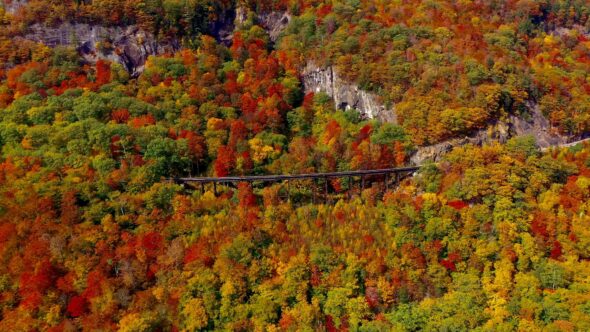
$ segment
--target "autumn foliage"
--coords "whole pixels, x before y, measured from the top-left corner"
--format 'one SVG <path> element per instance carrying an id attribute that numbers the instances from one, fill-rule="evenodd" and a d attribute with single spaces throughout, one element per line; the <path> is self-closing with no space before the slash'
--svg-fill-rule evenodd
<path id="1" fill-rule="evenodd" d="M 195 331 L 200 330 L 267 331 L 590 331 L 590 145 L 540 150 L 532 137 L 506 138 L 507 143 L 458 147 L 388 189 L 367 176 L 365 187 L 339 179 L 266 184 L 179 185 L 174 177 L 297 174 L 406 166 L 417 147 L 469 135 L 493 125 L 543 115 L 552 132 L 582 138 L 589 130 L 589 7 L 586 1 L 206 1 L 51 1 L 31 0 L 17 12 L 0 11 L 0 331 Z M 51 47 L 21 38 L 33 23 L 58 26 L 67 21 L 119 27 L 133 25 L 160 38 L 173 38 L 181 51 L 149 57 L 140 76 L 129 77 L 122 64 L 105 59 L 81 58 L 74 47 Z M 339 77 L 373 93 L 398 115 L 396 124 L 363 117 L 355 110 L 337 109 L 325 91 L 305 92 L 302 80 L 307 63 L 332 67 Z M 208 35 L 221 19 L 231 18 L 237 2 L 245 12 L 230 39 Z M 289 13 L 290 23 L 276 40 L 263 28 L 272 10 Z M 320 184 L 329 187 L 329 201 L 316 198 Z"/>

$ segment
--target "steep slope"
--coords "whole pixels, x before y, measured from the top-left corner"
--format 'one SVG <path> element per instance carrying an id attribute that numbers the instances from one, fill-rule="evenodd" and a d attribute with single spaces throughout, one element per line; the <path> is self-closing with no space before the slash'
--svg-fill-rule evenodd
<path id="1" fill-rule="evenodd" d="M 553 146 L 557 146 L 581 139 L 577 135 L 561 135 L 549 122 L 541 112 L 537 103 L 530 101 L 527 104 L 526 113 L 517 115 L 513 114 L 508 115 L 505 120 L 499 120 L 489 124 L 487 128 L 476 131 L 465 137 L 453 138 L 436 144 L 418 147 L 411 160 L 414 164 L 419 165 L 427 160 L 438 161 L 445 153 L 450 152 L 453 148 L 467 144 L 481 145 L 496 142 L 504 143 L 511 137 L 530 136 L 534 137 L 539 147 L 546 148 Z M 384 122 L 397 123 L 395 109 L 385 107 L 377 94 L 361 90 L 356 84 L 347 82 L 340 77 L 333 67 L 321 68 L 311 61 L 302 72 L 302 80 L 306 93 L 312 93 L 324 92 L 333 99 L 335 108 L 344 110 L 355 109 L 365 118 L 376 119 Z"/>
<path id="2" fill-rule="evenodd" d="M 456 147 L 471 144 L 479 146 L 495 142 L 504 143 L 509 139 L 513 137 L 517 137 L 530 136 L 534 138 L 538 147 L 545 149 L 552 147 L 558 147 L 571 142 L 579 142 L 583 137 L 571 135 L 561 135 L 556 128 L 551 126 L 549 122 L 541 113 L 537 104 L 530 101 L 527 105 L 527 113 L 519 115 L 509 115 L 506 120 L 499 120 L 490 125 L 485 129 L 479 130 L 468 136 L 461 138 L 455 138 L 431 145 L 418 147 L 416 151 L 411 158 L 412 164 L 421 165 L 427 160 L 434 161 L 440 161 L 445 154 L 451 151 Z"/>
<path id="3" fill-rule="evenodd" d="M 179 40 L 171 39 L 164 41 L 156 39 L 152 34 L 141 29 L 136 26 L 118 27 L 108 27 L 78 23 L 63 23 L 56 27 L 50 27 L 37 24 L 28 28 L 28 33 L 21 37 L 16 37 L 41 43 L 50 47 L 61 46 L 71 46 L 76 47 L 80 54 L 90 63 L 95 63 L 99 59 L 106 59 L 116 62 L 121 63 L 132 76 L 137 76 L 143 71 L 145 62 L 149 56 L 177 52 L 180 48 Z"/>
<path id="4" fill-rule="evenodd" d="M 181 49 L 181 41 L 175 37 L 157 38 L 151 33 L 136 26 L 118 27 L 107 27 L 95 24 L 63 23 L 57 26 L 50 26 L 35 24 L 27 28 L 27 33 L 16 38 L 39 42 L 51 47 L 62 45 L 75 46 L 88 62 L 94 63 L 99 59 L 106 59 L 121 63 L 130 74 L 135 77 L 142 73 L 147 56 L 173 53 Z M 481 124 L 475 126 L 470 130 L 464 130 L 445 135 L 443 139 L 433 139 L 435 144 L 420 143 L 413 160 L 419 162 L 429 159 L 439 159 L 440 155 L 456 146 L 471 143 L 480 145 L 486 142 L 497 141 L 503 142 L 511 136 L 533 135 L 541 147 L 563 144 L 582 137 L 583 133 L 561 135 L 542 113 L 538 103 L 529 100 L 524 106 L 524 111 L 510 112 L 498 119 L 492 118 Z M 308 59 L 301 67 L 301 79 L 305 93 L 323 91 L 332 98 L 336 109 L 357 109 L 362 117 L 370 119 L 374 118 L 385 122 L 407 124 L 408 113 L 404 110 L 401 122 L 396 107 L 384 105 L 382 96 L 361 89 L 358 84 L 340 74 L 335 66 L 320 66 L 314 61 Z M 220 11 L 215 15 L 216 19 L 209 23 L 209 32 L 221 42 L 230 45 L 232 41 L 234 29 L 239 28 L 251 17 L 268 32 L 271 42 L 276 42 L 292 20 L 292 15 L 283 10 L 263 10 L 257 13 L 242 5 Z M 12 13 L 27 3 L 23 1 L 13 1 L 5 7 Z M 571 34 L 571 29 L 560 28 L 555 30 L 556 35 L 562 37 Z"/>
<path id="5" fill-rule="evenodd" d="M 28 3 L 28 0 L 3 0 L 1 3 L 4 8 L 6 12 L 13 14 Z"/>
<path id="6" fill-rule="evenodd" d="M 295 16 L 278 43 L 278 49 L 293 56 L 303 73 L 303 80 L 309 92 L 323 91 L 334 97 L 336 108 L 358 107 L 364 115 L 384 109 L 383 104 L 396 111 L 388 120 L 397 122 L 411 135 L 418 146 L 428 146 L 464 137 L 479 137 L 481 132 L 494 131 L 488 127 L 500 121 L 510 127 L 508 135 L 534 134 L 542 147 L 578 139 L 590 132 L 588 67 L 588 4 L 582 1 L 549 3 L 468 2 L 458 3 L 443 2 L 429 6 L 420 1 L 408 1 L 401 4 L 368 2 L 338 2 L 307 7 Z M 380 105 L 368 108 L 362 101 L 365 89 L 367 94 L 379 95 Z M 342 87 L 342 91 L 334 91 L 334 86 Z"/>
<path id="7" fill-rule="evenodd" d="M 306 93 L 315 93 L 324 92 L 333 99 L 335 108 L 344 110 L 355 109 L 365 118 L 376 119 L 386 122 L 396 123 L 395 110 L 386 108 L 381 102 L 378 95 L 360 89 L 356 84 L 347 82 L 340 77 L 333 67 L 320 68 L 313 62 L 309 62 L 302 72 L 302 81 Z"/>
<path id="8" fill-rule="evenodd" d="M 17 64 L 33 60 L 36 53 L 43 52 L 43 47 L 70 46 L 77 49 L 87 62 L 94 64 L 99 59 L 106 59 L 121 63 L 134 78 L 139 75 L 147 58 L 151 55 L 172 54 L 184 47 L 193 47 L 203 33 L 215 36 L 219 42 L 230 43 L 235 15 L 232 1 L 199 1 L 179 3 L 158 1 L 138 2 L 112 2 L 107 6 L 99 1 L 69 1 L 57 2 L 37 0 L 26 1 L 16 0 L 3 0 L 2 4 L 4 8 L 0 32 L 3 41 L 0 62 L 3 67 L 11 67 Z"/>
<path id="9" fill-rule="evenodd" d="M 491 1 L 416 0 L 238 1 L 242 6 L 220 15 L 237 1 L 189 0 L 29 0 L 33 7 L 0 18 L 0 331 L 379 331 L 590 331 L 590 144 L 568 146 L 568 141 L 590 132 L 590 40 L 574 24 L 587 24 L 590 7 L 587 0 Z M 192 190 L 169 179 L 180 177 L 221 177 L 323 173 L 320 179 L 300 179 L 260 186 L 257 181 Z M 325 173 L 386 168 L 406 165 L 415 149 L 414 163 L 436 158 L 394 188 L 383 186 L 384 175 L 336 178 Z M 313 200 L 318 187 L 333 194 L 331 202 Z M 544 152 L 536 145 L 551 146 L 557 144 L 565 147 Z M 556 24 L 572 28 L 552 34 Z M 123 63 L 133 78 L 114 62 Z M 516 136 L 530 134 L 538 141 Z"/>

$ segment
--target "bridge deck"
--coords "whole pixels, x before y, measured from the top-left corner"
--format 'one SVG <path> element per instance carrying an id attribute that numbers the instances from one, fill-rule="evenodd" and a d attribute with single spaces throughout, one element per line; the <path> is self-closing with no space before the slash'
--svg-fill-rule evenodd
<path id="1" fill-rule="evenodd" d="M 173 180 L 178 183 L 228 183 L 251 182 L 276 182 L 301 179 L 316 179 L 335 178 L 364 176 L 375 175 L 398 174 L 417 171 L 420 167 L 405 167 L 401 168 L 395 168 L 371 170 L 363 170 L 325 173 L 315 173 L 291 175 L 273 175 L 251 176 L 239 176 L 217 177 L 194 177 L 174 178 Z"/>

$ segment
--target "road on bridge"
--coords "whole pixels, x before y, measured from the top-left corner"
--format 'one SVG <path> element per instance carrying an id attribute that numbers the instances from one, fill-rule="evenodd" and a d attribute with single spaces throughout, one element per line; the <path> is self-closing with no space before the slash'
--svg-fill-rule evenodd
<path id="1" fill-rule="evenodd" d="M 391 180 L 395 186 L 401 179 L 416 172 L 419 168 L 418 166 L 410 167 L 394 168 L 370 170 L 361 170 L 337 172 L 300 174 L 290 175 L 271 175 L 249 176 L 208 177 L 185 177 L 170 179 L 176 183 L 190 186 L 195 184 L 199 185 L 202 193 L 205 191 L 205 184 L 212 184 L 214 193 L 217 195 L 217 185 L 231 185 L 235 187 L 240 183 L 248 183 L 252 185 L 259 182 L 263 187 L 270 183 L 287 182 L 287 198 L 290 194 L 289 184 L 291 181 L 304 180 L 313 180 L 313 187 L 317 187 L 318 180 L 323 180 L 323 185 L 324 196 L 327 202 L 329 194 L 329 180 L 337 178 L 348 178 L 348 188 L 353 188 L 354 184 L 354 178 L 360 178 L 360 187 L 361 191 L 365 188 L 366 182 L 372 183 L 382 181 L 385 192 L 389 189 Z M 314 196 L 315 202 L 315 188 L 310 188 Z"/>

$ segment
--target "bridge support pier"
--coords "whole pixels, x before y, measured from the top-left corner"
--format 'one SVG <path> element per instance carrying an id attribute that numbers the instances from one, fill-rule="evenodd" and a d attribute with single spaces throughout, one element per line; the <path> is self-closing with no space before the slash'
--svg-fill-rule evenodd
<path id="1" fill-rule="evenodd" d="M 352 194 L 353 184 L 352 176 L 349 176 L 348 179 L 348 188 L 347 193 L 348 199 L 351 199 Z"/>
<path id="2" fill-rule="evenodd" d="M 287 187 L 287 202 L 291 201 L 290 200 L 290 181 L 288 180 L 286 181 Z"/>
<path id="3" fill-rule="evenodd" d="M 325 202 L 327 205 L 329 201 L 328 192 L 328 178 L 326 177 L 324 177 L 324 188 L 325 198 Z"/>
<path id="4" fill-rule="evenodd" d="M 312 204 L 314 204 L 316 203 L 316 199 L 317 183 L 317 179 L 313 178 L 315 179 L 312 179 L 312 184 L 311 188 L 312 194 Z"/>
<path id="5" fill-rule="evenodd" d="M 363 175 L 361 175 L 361 196 L 362 194 L 363 189 L 364 191 L 365 185 L 365 179 Z"/>
<path id="6" fill-rule="evenodd" d="M 383 187 L 385 192 L 389 190 L 391 184 L 398 186 L 402 179 L 419 169 L 419 167 L 406 167 L 404 168 L 396 168 L 372 170 L 364 170 L 340 172 L 300 174 L 294 175 L 274 175 L 252 176 L 233 176 L 218 178 L 213 177 L 195 178 L 176 178 L 172 179 L 176 183 L 198 190 L 199 186 L 202 194 L 204 194 L 207 185 L 212 183 L 214 194 L 218 196 L 217 183 L 228 188 L 237 188 L 236 184 L 242 182 L 246 182 L 252 187 L 254 182 L 268 183 L 279 182 L 286 182 L 287 200 L 290 200 L 291 186 L 291 181 L 304 180 L 310 181 L 312 201 L 314 204 L 319 202 L 315 197 L 321 195 L 322 189 L 320 185 L 322 180 L 324 181 L 324 199 L 326 203 L 331 202 L 329 184 L 329 178 L 348 178 L 348 190 L 347 195 L 349 199 L 353 197 L 354 193 L 356 177 L 360 178 L 359 188 L 361 195 L 366 185 L 366 180 L 370 184 L 383 176 L 384 182 Z M 189 186 L 190 183 L 194 183 L 194 186 Z M 393 172 L 394 176 L 390 176 Z"/>

